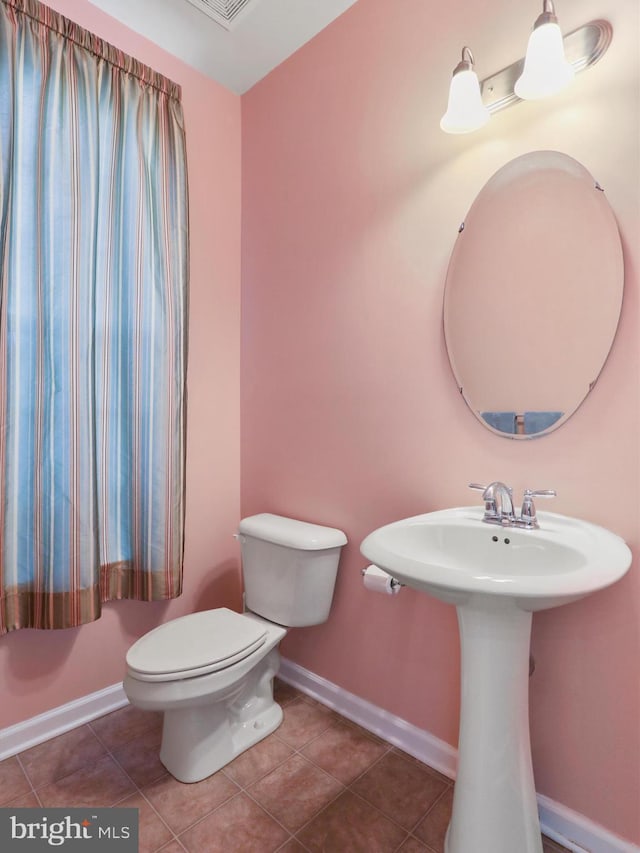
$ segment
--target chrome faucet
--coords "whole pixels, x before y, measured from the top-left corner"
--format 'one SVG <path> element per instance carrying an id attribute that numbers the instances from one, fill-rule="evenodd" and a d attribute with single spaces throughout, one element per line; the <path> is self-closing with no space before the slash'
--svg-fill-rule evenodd
<path id="1" fill-rule="evenodd" d="M 469 483 L 469 488 L 481 491 L 485 505 L 484 522 L 509 527 L 517 527 L 527 529 L 538 529 L 539 525 L 533 500 L 534 497 L 552 497 L 556 496 L 555 490 L 525 490 L 520 516 L 516 517 L 513 504 L 512 489 L 500 481 L 495 481 L 487 486 L 474 483 Z"/>
<path id="2" fill-rule="evenodd" d="M 483 520 L 486 522 L 499 524 L 510 525 L 514 523 L 516 519 L 514 511 L 512 495 L 512 489 L 500 481 L 496 481 L 486 486 L 474 483 L 469 484 L 469 488 L 483 492 L 482 497 L 485 503 L 485 512 Z"/>

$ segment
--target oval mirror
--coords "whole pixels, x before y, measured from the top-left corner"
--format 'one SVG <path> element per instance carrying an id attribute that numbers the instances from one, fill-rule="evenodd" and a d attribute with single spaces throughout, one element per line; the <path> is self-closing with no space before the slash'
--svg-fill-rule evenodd
<path id="1" fill-rule="evenodd" d="M 477 196 L 459 232 L 448 269 L 444 298 L 444 333 L 451 367 L 464 399 L 484 426 L 513 440 L 531 438 L 554 430 L 570 417 L 591 390 L 605 362 L 615 336 L 622 302 L 624 272 L 621 242 L 615 218 L 601 187 L 580 163 L 559 151 L 536 151 L 514 159 L 493 175 Z"/>

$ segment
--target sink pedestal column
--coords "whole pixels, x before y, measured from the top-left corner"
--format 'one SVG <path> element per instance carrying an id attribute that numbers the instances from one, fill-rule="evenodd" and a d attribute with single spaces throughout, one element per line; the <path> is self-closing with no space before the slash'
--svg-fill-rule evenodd
<path id="1" fill-rule="evenodd" d="M 457 776 L 455 786 L 452 816 L 445 845 L 447 853 L 543 853 L 531 759 L 528 706 L 529 653 L 532 614 L 518 609 L 513 602 L 482 597 L 457 608 L 461 640 L 462 672 L 461 709 Z"/>

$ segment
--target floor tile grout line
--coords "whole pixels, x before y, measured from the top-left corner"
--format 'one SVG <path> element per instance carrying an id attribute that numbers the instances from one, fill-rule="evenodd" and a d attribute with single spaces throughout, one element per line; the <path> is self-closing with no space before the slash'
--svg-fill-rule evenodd
<path id="1" fill-rule="evenodd" d="M 414 834 L 417 828 L 431 813 L 439 802 L 447 795 L 449 789 L 447 786 L 434 800 L 426 810 L 416 822 L 408 831 L 410 834 Z"/>
<path id="2" fill-rule="evenodd" d="M 233 800 L 245 793 L 239 788 L 239 789 L 217 805 L 214 808 L 202 815 L 201 815 L 190 824 L 182 829 L 178 832 L 171 830 L 176 838 L 186 850 L 187 849 L 181 839 L 182 836 L 210 817 Z"/>
<path id="3" fill-rule="evenodd" d="M 333 778 L 346 788 L 348 789 L 357 782 L 365 775 L 369 772 L 381 761 L 387 756 L 391 749 L 391 746 L 387 749 L 379 756 L 375 759 L 362 771 L 353 779 L 346 783 L 331 773 L 331 772 L 315 762 L 312 758 L 306 755 L 301 751 L 310 744 L 307 744 L 296 752 L 319 769 Z"/>
<path id="4" fill-rule="evenodd" d="M 278 769 L 298 752 L 288 744 L 285 744 L 290 749 L 292 749 L 292 753 L 275 764 L 245 785 L 240 784 L 230 773 L 226 772 L 226 764 L 221 770 L 225 776 L 244 791 L 245 790 L 252 785 L 264 779 L 271 773 Z M 280 741 L 281 743 L 285 743 L 284 741 Z"/>
<path id="5" fill-rule="evenodd" d="M 349 788 L 350 793 L 354 795 L 368 806 L 372 808 L 386 819 L 390 821 L 408 835 L 412 832 L 401 824 L 391 815 L 385 812 L 358 792 Z"/>
<path id="6" fill-rule="evenodd" d="M 316 738 L 315 737 L 298 749 L 294 747 L 279 736 L 279 741 L 292 750 L 291 754 L 246 785 L 240 786 L 242 791 L 266 814 L 279 825 L 289 834 L 289 838 L 283 845 L 293 838 L 307 850 L 309 849 L 296 837 L 298 833 L 347 790 L 347 785 L 329 772 L 315 763 L 300 751 Z M 312 765 L 316 769 L 336 782 L 341 786 L 341 790 L 328 802 L 321 806 L 315 814 L 297 830 L 293 831 L 286 826 L 273 814 L 269 811 L 267 807 L 256 798 L 249 789 L 280 768 L 296 755 Z M 238 785 L 240 784 L 225 772 L 224 774 Z"/>
<path id="7" fill-rule="evenodd" d="M 188 853 L 187 849 L 184 846 L 177 836 L 173 835 L 172 838 L 164 842 L 161 847 L 156 848 L 149 853 L 160 853 L 164 850 L 171 844 L 175 844 L 177 843 L 181 851 L 184 851 L 184 853 Z"/>
<path id="8" fill-rule="evenodd" d="M 93 728 L 92 723 L 96 720 L 83 724 L 88 727 L 99 742 L 109 754 L 112 754 L 115 749 L 119 749 L 124 746 L 131 743 L 148 734 L 152 731 L 154 727 L 150 725 L 141 732 L 120 742 L 114 746 L 110 746 L 100 734 Z M 103 719 L 103 717 L 99 717 L 98 719 Z M 124 706 L 125 708 L 130 706 Z M 103 716 L 109 716 L 108 714 Z"/>
<path id="9" fill-rule="evenodd" d="M 347 790 L 386 819 L 390 821 L 405 833 L 403 838 L 396 850 L 399 851 L 409 838 L 413 838 L 419 843 L 424 845 L 429 853 L 436 853 L 432 847 L 412 833 L 425 820 L 439 802 L 453 786 L 453 781 L 444 777 L 436 771 L 431 773 L 432 768 L 409 755 L 388 741 L 378 737 L 371 740 L 380 743 L 386 747 L 383 753 L 355 778 L 345 786 Z M 383 811 L 352 788 L 357 782 L 369 772 L 390 753 L 398 754 L 405 761 L 413 760 L 420 766 L 424 766 L 427 772 L 445 786 L 442 791 L 416 821 L 412 828 L 408 829 L 400 824 L 395 818 Z M 329 771 L 314 762 L 309 756 L 305 755 L 302 751 L 325 734 L 333 724 L 342 722 L 363 731 L 366 735 L 370 734 L 358 724 L 332 711 L 335 717 L 330 725 L 303 745 L 295 749 L 295 753 L 300 754 L 321 770 L 332 775 Z M 344 791 L 335 798 L 312 817 L 294 836 L 298 842 L 302 844 L 298 835 L 302 831 L 321 815 L 338 797 L 343 795 Z M 282 742 L 287 743 L 283 738 L 279 738 Z M 292 748 L 291 744 L 286 744 Z"/>
<path id="10" fill-rule="evenodd" d="M 105 755 L 100 756 L 98 760 L 101 760 L 105 757 L 109 757 L 113 762 L 118 770 L 125 775 L 134 788 L 134 791 L 130 791 L 114 802 L 110 807 L 114 807 L 118 803 L 126 799 L 139 789 L 137 784 L 120 764 L 110 748 L 96 735 L 96 736 L 105 749 Z M 89 765 L 84 765 L 83 768 L 78 768 L 78 770 L 86 768 Z M 59 781 L 73 774 L 68 774 L 68 776 L 62 777 Z"/>
<path id="11" fill-rule="evenodd" d="M 347 787 L 329 802 L 325 805 L 299 829 L 294 834 L 294 839 L 308 850 L 301 840 L 299 834 L 309 826 L 341 796 L 348 792 L 354 796 L 383 817 L 384 819 L 388 820 L 405 834 L 399 846 L 396 850 L 399 850 L 406 841 L 411 837 L 415 838 L 420 844 L 425 844 L 429 853 L 432 853 L 432 848 L 427 845 L 404 826 L 400 824 L 391 816 L 384 812 L 360 794 L 347 786 Z M 416 826 L 426 817 L 427 812 L 421 817 Z M 445 792 L 437 798 L 438 800 Z"/>
<path id="12" fill-rule="evenodd" d="M 201 816 L 195 821 L 187 827 L 181 830 L 179 834 L 174 834 L 175 840 L 179 841 L 181 845 L 186 850 L 182 841 L 181 836 L 195 827 L 234 799 L 244 794 L 272 820 L 276 823 L 286 832 L 288 836 L 276 850 L 279 850 L 288 843 L 295 837 L 294 833 L 272 814 L 258 801 L 254 798 L 246 788 L 241 788 L 239 785 L 239 790 L 206 814 Z"/>
<path id="13" fill-rule="evenodd" d="M 283 743 L 291 749 L 297 754 L 309 761 L 317 768 L 330 775 L 344 786 L 348 787 L 357 781 L 370 770 L 394 749 L 393 745 L 386 741 L 380 741 L 380 745 L 385 747 L 383 753 L 375 759 L 356 777 L 348 783 L 346 783 L 339 779 L 304 753 L 303 750 L 307 748 L 321 737 L 326 734 L 330 726 L 326 729 L 316 735 L 299 747 L 295 747 L 280 736 L 277 735 L 277 730 L 273 734 Z M 378 743 L 373 738 L 371 742 Z"/>
<path id="14" fill-rule="evenodd" d="M 433 848 L 414 834 L 415 830 L 429 815 L 438 803 L 454 785 L 453 781 L 413 756 L 405 752 L 390 742 L 376 736 L 370 737 L 373 741 L 385 746 L 385 751 L 371 764 L 349 783 L 345 783 L 304 753 L 305 749 L 324 735 L 335 724 L 346 724 L 363 731 L 367 737 L 372 735 L 356 723 L 340 715 L 331 708 L 331 713 L 334 718 L 325 729 L 312 737 L 302 745 L 295 747 L 277 734 L 277 730 L 273 733 L 280 741 L 293 750 L 293 754 L 297 754 L 313 764 L 316 768 L 329 775 L 383 816 L 391 821 L 407 834 L 400 847 L 411 837 L 420 843 L 425 845 L 429 853 L 438 853 Z M 352 790 L 351 786 L 364 776 L 377 764 L 385 758 L 390 753 L 396 754 L 407 761 L 411 761 L 424 768 L 426 772 L 445 786 L 443 790 L 420 816 L 410 830 L 400 824 L 390 815 L 380 809 L 361 795 Z M 298 843 L 302 843 L 296 835 L 314 820 L 340 796 L 344 791 L 324 806 L 300 829 L 294 835 Z M 266 776 L 277 768 L 275 767 L 249 784 L 253 784 Z M 285 704 L 290 704 L 299 698 L 306 699 L 304 694 L 300 697 L 291 697 Z M 316 701 L 310 701 L 306 703 L 311 706 L 323 704 Z M 288 759 L 284 759 L 278 766 L 285 763 Z M 283 708 L 285 703 L 280 702 Z"/>
<path id="15" fill-rule="evenodd" d="M 176 840 L 183 846 L 179 836 L 191 829 L 239 794 L 243 792 L 288 834 L 289 839 L 294 837 L 292 831 L 285 826 L 247 791 L 247 786 L 242 786 L 228 774 L 224 774 L 227 779 L 235 785 L 238 790 L 215 808 L 200 817 L 188 826 L 176 833 L 145 794 L 143 788 L 139 786 L 118 760 L 114 753 L 117 749 L 145 735 L 151 728 L 144 732 L 119 743 L 115 746 L 110 746 L 98 732 L 89 723 L 85 723 L 105 752 L 98 758 L 109 757 L 132 784 L 134 789 L 124 794 L 112 803 L 110 807 L 115 807 L 137 793 L 141 795 L 171 835 L 171 839 L 162 846 Z M 292 753 L 264 774 L 251 781 L 250 785 L 254 784 L 290 759 L 293 755 L 298 754 L 307 761 L 313 764 L 307 756 L 303 756 L 300 751 L 282 738 L 277 738 L 290 749 Z M 31 791 L 42 805 L 36 789 L 18 756 L 19 765 L 30 787 Z M 87 766 L 90 762 L 77 769 L 39 787 L 44 788 L 62 781 Z M 331 718 L 326 729 L 316 737 L 325 732 L 335 721 L 336 716 L 331 711 Z M 160 775 L 157 779 L 149 781 L 144 787 L 148 787 L 164 777 Z M 336 779 L 322 768 L 318 768 L 322 773 Z M 290 703 L 301 697 L 294 697 L 286 704 Z M 303 747 L 315 739 L 315 737 L 304 743 Z M 313 708 L 313 703 L 308 702 L 304 703 Z M 336 780 L 344 788 L 344 783 Z M 338 796 L 343 792 L 341 791 L 336 795 Z"/>
<path id="16" fill-rule="evenodd" d="M 129 774 L 120 764 L 115 756 L 110 751 L 108 753 L 117 766 L 131 782 L 134 786 L 134 791 L 129 793 L 118 800 L 110 807 L 114 807 L 119 803 L 123 802 L 130 797 L 139 794 L 149 806 L 161 822 L 171 834 L 171 839 L 162 846 L 166 846 L 172 840 L 178 840 L 176 834 L 152 803 L 145 795 L 142 789 Z M 164 776 L 159 776 L 158 779 L 150 781 L 148 785 L 153 784 Z M 166 771 L 164 775 L 170 775 Z M 138 811 L 138 819 L 139 817 L 139 809 Z M 158 848 L 160 851 L 162 848 Z"/>
<path id="17" fill-rule="evenodd" d="M 177 843 L 180 848 L 184 853 L 188 853 L 187 849 L 176 835 L 171 840 L 166 842 L 163 846 L 152 852 L 154 853 L 161 853 L 168 845 L 173 843 Z"/>
<path id="18" fill-rule="evenodd" d="M 318 706 L 327 709 L 328 713 L 335 719 L 321 732 L 313 736 L 310 740 L 300 747 L 294 747 L 278 734 L 278 729 L 273 733 L 285 744 L 297 752 L 301 752 L 325 734 L 332 725 L 337 724 L 347 725 L 356 729 L 363 733 L 363 736 L 370 738 L 373 742 L 385 746 L 385 751 L 369 768 L 382 759 L 390 752 L 394 752 L 405 760 L 413 762 L 422 767 L 433 776 L 449 786 L 453 787 L 453 780 L 406 752 L 392 743 L 369 731 L 358 723 L 343 716 L 340 713 L 303 693 L 298 692 L 298 695 L 288 700 L 286 704 L 289 704 L 297 699 L 301 699 L 311 706 Z M 368 771 L 364 770 L 362 775 Z M 280 703 L 283 708 L 284 704 Z"/>
<path id="19" fill-rule="evenodd" d="M 310 757 L 300 752 L 301 757 L 308 761 L 316 768 L 329 775 L 346 788 L 349 788 L 357 782 L 371 770 L 375 767 L 378 762 L 387 754 L 386 751 L 383 755 L 376 759 L 355 777 L 348 782 L 346 782 L 336 776 L 329 770 L 328 770 L 316 762 Z"/>
<path id="20" fill-rule="evenodd" d="M 27 780 L 32 787 L 31 791 L 36 797 L 41 808 L 48 808 L 43 804 L 39 793 L 46 789 L 63 782 L 75 774 L 87 768 L 92 762 L 88 760 L 87 764 L 83 764 L 70 772 L 58 777 L 51 781 L 46 782 L 34 788 L 26 769 L 23 768 L 23 771 L 27 777 Z M 97 760 L 101 760 L 106 757 L 110 757 L 117 765 L 119 769 L 125 772 L 110 753 L 106 752 L 99 756 Z M 135 786 L 135 782 L 128 777 L 134 786 Z M 125 797 L 131 795 L 130 791 Z M 15 757 L 19 760 L 18 753 Z M 95 806 L 97 809 L 103 806 Z M 106 807 L 112 807 L 112 805 Z"/>
<path id="21" fill-rule="evenodd" d="M 453 785 L 452 781 L 444 778 L 436 772 L 431 774 L 446 786 L 416 822 L 412 829 L 408 830 L 389 815 L 352 789 L 353 785 L 393 751 L 407 761 L 413 758 L 387 741 L 378 738 L 374 741 L 386 747 L 384 752 L 347 785 L 302 751 L 327 732 L 332 725 L 343 722 L 343 718 L 332 710 L 331 719 L 326 728 L 296 748 L 274 732 L 275 737 L 290 750 L 291 754 L 246 785 L 242 785 L 222 770 L 225 776 L 238 790 L 215 808 L 203 815 L 178 834 L 168 824 L 141 788 L 120 763 L 114 754 L 115 750 L 144 736 L 151 728 L 110 748 L 88 723 L 86 724 L 105 751 L 98 759 L 108 756 L 133 785 L 133 791 L 129 791 L 113 803 L 112 808 L 138 792 L 170 833 L 171 838 L 164 842 L 163 847 L 175 842 L 183 849 L 182 835 L 243 792 L 272 820 L 281 827 L 288 837 L 277 849 L 282 849 L 293 839 L 307 850 L 298 835 L 347 791 L 357 797 L 403 831 L 405 835 L 400 847 L 411 837 L 425 846 L 430 853 L 438 853 L 415 834 L 415 830 L 428 816 Z M 318 770 L 338 783 L 342 789 L 326 803 L 301 827 L 294 832 L 283 824 L 250 793 L 248 789 L 283 765 L 294 755 L 298 755 Z M 89 765 L 90 761 L 75 770 L 36 788 L 21 758 L 21 753 L 16 753 L 17 762 L 29 786 L 29 793 L 33 794 L 41 807 L 44 807 L 37 791 L 60 782 Z M 160 776 L 146 783 L 144 787 L 149 787 L 164 777 Z M 429 766 L 414 759 L 419 766 L 424 766 L 427 773 L 431 771 Z M 317 703 L 308 702 L 309 707 Z M 552 849 L 562 850 L 554 845 Z M 344 723 L 351 723 L 345 718 Z M 292 698 L 287 704 L 296 700 Z"/>
<path id="22" fill-rule="evenodd" d="M 334 726 L 342 726 L 357 731 L 364 738 L 366 738 L 375 744 L 385 746 L 385 752 L 392 751 L 395 747 L 387 741 L 378 738 L 359 725 L 337 715 L 324 730 L 313 736 L 302 746 L 298 749 L 306 748 L 323 736 Z M 285 742 L 283 738 L 279 737 Z"/>
<path id="23" fill-rule="evenodd" d="M 84 768 L 93 762 L 90 760 L 68 773 L 65 773 L 61 776 L 37 786 L 34 785 L 28 771 L 21 760 L 20 756 L 29 751 L 29 749 L 23 750 L 15 755 L 29 783 L 41 806 L 43 807 L 37 792 L 47 787 L 58 783 Z M 90 727 L 89 723 L 83 723 L 68 731 L 76 731 L 85 727 L 89 728 L 98 741 L 105 751 L 105 753 L 92 760 L 94 761 L 101 759 L 108 751 L 106 746 Z M 43 741 L 42 743 L 53 741 L 67 733 L 65 732 L 61 735 L 57 735 L 47 741 Z M 37 743 L 36 748 L 42 745 Z"/>
<path id="24" fill-rule="evenodd" d="M 163 771 L 156 778 L 145 781 L 144 786 L 140 786 L 122 764 L 113 752 L 109 751 L 106 746 L 107 753 L 112 759 L 120 770 L 125 774 L 136 788 L 141 791 L 142 787 L 146 787 L 157 782 L 165 776 L 171 775 L 167 769 L 162 764 Z"/>
<path id="25" fill-rule="evenodd" d="M 292 750 L 291 754 L 245 786 L 241 786 L 241 790 L 272 819 L 301 844 L 303 843 L 297 838 L 297 834 L 342 795 L 347 789 L 347 785 L 329 772 L 315 763 L 300 751 L 304 748 L 327 730 L 327 729 L 303 744 L 300 748 L 296 748 L 281 737 L 276 737 L 279 741 Z M 341 786 L 341 790 L 329 801 L 319 808 L 317 812 L 297 830 L 293 831 L 286 826 L 261 803 L 249 789 L 291 760 L 294 756 L 298 756 Z M 228 774 L 224 774 L 229 778 Z"/>
<path id="26" fill-rule="evenodd" d="M 94 721 L 89 721 L 86 725 L 91 731 L 94 736 L 103 747 L 107 751 L 111 750 L 110 749 L 98 732 L 93 728 L 92 723 Z M 101 717 L 97 719 L 104 719 Z M 128 741 L 122 742 L 127 743 Z"/>
<path id="27" fill-rule="evenodd" d="M 213 814 L 243 793 L 243 789 L 233 780 L 229 780 L 233 783 L 237 790 L 230 795 L 216 806 L 205 813 L 201 815 L 190 824 L 177 832 L 170 827 L 166 821 L 162 817 L 160 813 L 145 794 L 144 790 L 140 789 L 140 793 L 168 827 L 175 837 L 179 839 L 183 834 L 192 829 L 198 824 Z M 225 773 L 225 778 L 229 778 Z M 179 783 L 183 785 L 188 783 Z M 155 783 L 149 783 L 150 785 Z"/>
<path id="28" fill-rule="evenodd" d="M 299 747 L 295 747 L 280 736 L 278 740 L 293 750 L 292 754 L 246 786 L 242 786 L 242 790 L 267 814 L 287 831 L 291 833 L 290 829 L 282 824 L 269 810 L 254 797 L 248 789 L 263 779 L 290 760 L 294 755 L 298 755 L 315 768 L 341 785 L 342 789 L 331 800 L 326 803 L 293 834 L 297 842 L 303 844 L 297 835 L 316 819 L 340 797 L 347 791 L 349 791 L 385 818 L 389 820 L 406 834 L 402 844 L 409 836 L 411 831 L 376 806 L 351 788 L 355 783 L 370 771 L 394 749 L 393 745 L 386 741 L 380 740 L 380 744 L 385 746 L 383 753 L 364 769 L 361 773 L 348 783 L 344 782 L 302 752 L 306 748 L 325 734 L 336 721 L 341 719 L 338 714 L 324 730 L 311 738 Z M 448 785 L 416 822 L 416 826 L 423 820 L 447 789 Z"/>
<path id="29" fill-rule="evenodd" d="M 322 768 L 318 767 L 299 751 L 295 750 L 293 755 L 289 756 L 281 765 L 277 765 L 280 767 L 296 755 L 301 758 L 324 775 L 329 777 L 332 781 L 336 782 L 340 785 L 341 789 L 331 800 L 320 808 L 314 817 L 322 811 L 328 805 L 333 802 L 347 789 L 346 785 L 328 772 Z M 249 794 L 254 801 L 265 811 L 272 817 L 277 820 L 252 794 L 248 789 L 262 780 L 257 780 L 245 789 L 245 793 Z M 291 833 L 293 831 L 287 830 Z M 263 780 L 266 777 L 262 777 Z"/>
<path id="30" fill-rule="evenodd" d="M 396 754 L 405 761 L 409 761 L 412 757 L 404 758 L 403 752 L 387 741 L 380 741 L 386 748 L 383 753 L 356 777 L 348 783 L 345 783 L 323 767 L 317 764 L 302 751 L 325 734 L 329 727 L 312 738 L 303 745 L 296 749 L 291 744 L 287 744 L 294 752 L 313 764 L 318 769 L 327 774 L 344 786 L 348 790 L 384 817 L 389 819 L 409 836 L 412 832 L 427 816 L 435 806 L 438 801 L 444 796 L 452 785 L 451 781 L 443 779 L 430 773 L 435 779 L 445 785 L 443 790 L 420 816 L 410 830 L 402 825 L 393 817 L 382 810 L 352 788 L 360 779 L 368 773 L 387 756 L 391 753 Z M 344 791 L 316 813 L 304 826 L 308 825 L 316 818 L 344 792 Z M 428 765 L 424 765 L 425 772 L 429 772 Z M 425 763 L 419 761 L 418 766 Z M 285 743 L 284 739 L 278 738 Z"/>
<path id="31" fill-rule="evenodd" d="M 242 793 L 246 794 L 256 805 L 285 831 L 289 837 L 302 844 L 297 835 L 347 791 L 351 793 L 400 828 L 406 835 L 400 846 L 410 837 L 416 838 L 421 844 L 425 843 L 414 834 L 416 829 L 428 816 L 453 785 L 452 780 L 442 779 L 440 774 L 432 774 L 446 785 L 444 789 L 417 820 L 411 830 L 401 825 L 391 816 L 351 788 L 390 753 L 394 752 L 407 760 L 413 758 L 387 741 L 377 737 L 370 740 L 385 747 L 381 754 L 348 783 L 344 782 L 303 751 L 324 735 L 334 725 L 348 725 L 358 730 L 363 728 L 332 710 L 327 711 L 327 727 L 298 746 L 294 746 L 274 731 L 274 736 L 291 751 L 290 755 L 278 762 L 245 785 L 240 784 L 229 774 L 223 772 L 226 778 L 237 788 L 236 792 L 216 807 L 180 831 L 180 836 Z M 301 828 L 294 832 L 284 825 L 252 795 L 248 789 L 282 766 L 294 755 L 298 755 L 324 775 L 329 777 L 341 786 L 341 790 L 318 810 Z M 116 758 L 115 751 L 147 734 L 150 728 L 113 746 L 109 745 L 89 722 L 76 728 L 87 727 L 105 752 L 98 759 L 108 756 L 134 788 L 115 801 L 112 808 L 137 793 L 141 796 L 171 835 L 171 839 L 165 842 L 163 847 L 174 841 L 183 846 L 178 834 L 168 824 L 138 784 Z M 60 782 L 89 765 L 90 761 L 73 771 L 37 787 L 34 784 L 18 752 L 17 762 L 29 786 L 29 793 L 33 794 L 41 807 L 43 805 L 37 791 Z M 316 701 L 308 701 L 304 694 L 297 694 L 280 704 L 285 707 L 299 700 L 310 707 L 322 705 Z M 144 787 L 148 787 L 161 779 L 162 775 L 145 783 Z M 285 846 L 289 840 L 285 840 L 280 847 Z M 370 735 L 365 729 L 364 736 Z M 416 760 L 417 765 L 424 764 Z M 425 764 L 428 773 L 430 768 Z"/>
<path id="32" fill-rule="evenodd" d="M 410 754 L 394 744 L 390 744 L 391 750 L 405 760 L 415 764 L 425 770 L 431 776 L 450 787 L 454 787 L 454 780 L 430 765 Z"/>
<path id="33" fill-rule="evenodd" d="M 35 787 L 27 771 L 20 758 L 20 752 L 15 757 L 22 772 L 27 782 L 30 787 L 30 792 L 35 796 L 38 803 L 40 807 L 42 807 L 42 803 Z"/>
<path id="34" fill-rule="evenodd" d="M 439 851 L 435 848 L 425 842 L 424 842 L 417 838 L 417 836 L 409 836 L 415 838 L 416 838 L 416 840 L 425 845 L 425 846 L 427 853 L 439 853 Z"/>
<path id="35" fill-rule="evenodd" d="M 92 729 L 94 735 L 105 749 L 107 754 L 114 762 L 120 771 L 127 777 L 134 787 L 134 792 L 130 792 L 117 801 L 114 805 L 123 801 L 136 794 L 140 794 L 163 824 L 171 834 L 173 840 L 177 840 L 177 835 L 144 793 L 143 788 L 139 786 L 126 769 L 120 763 L 112 750 L 104 741 L 97 732 Z M 114 749 L 118 749 L 122 746 L 132 742 L 145 735 L 152 730 L 151 725 L 147 730 L 143 732 L 135 738 L 131 738 L 118 744 Z M 170 775 L 165 769 L 163 774 L 152 780 L 146 783 L 144 787 L 147 787 L 157 782 L 165 776 Z M 166 842 L 165 846 L 170 842 Z"/>
<path id="36" fill-rule="evenodd" d="M 409 839 L 411 837 L 409 833 L 406 833 L 406 834 L 395 849 L 394 849 L 393 853 L 399 853 L 399 852 Z"/>
<path id="37" fill-rule="evenodd" d="M 307 851 L 307 853 L 313 853 L 313 852 L 307 845 L 306 846 L 296 833 L 292 837 L 295 841 L 298 844 L 302 847 L 304 851 Z"/>
<path id="38" fill-rule="evenodd" d="M 376 735 L 349 718 L 341 716 L 338 712 L 323 705 L 319 701 L 310 699 L 306 694 L 302 694 L 287 701 L 287 705 L 300 698 L 312 707 L 316 706 L 325 707 L 333 718 L 330 724 L 322 731 L 312 737 L 303 745 L 295 747 L 278 734 L 278 729 L 273 733 L 285 744 L 315 764 L 314 760 L 305 755 L 302 751 L 323 736 L 333 724 L 346 725 L 362 732 L 364 737 L 368 737 L 373 742 L 385 746 L 385 751 L 369 767 L 360 774 L 359 778 L 385 757 L 388 753 L 393 752 L 408 761 L 414 762 L 419 766 L 424 768 L 432 776 L 448 786 L 453 787 L 453 780 L 449 779 L 431 767 L 393 744 Z M 354 784 L 355 780 L 347 784 Z M 316 764 L 321 770 L 323 768 Z"/>
<path id="39" fill-rule="evenodd" d="M 296 833 L 301 830 L 293 830 L 289 828 L 280 820 L 274 815 L 262 804 L 247 790 L 243 792 L 270 818 L 274 821 L 286 831 L 290 837 L 287 841 L 282 843 L 287 843 L 291 838 L 295 838 L 296 842 L 300 840 L 296 838 Z M 319 814 L 322 809 L 317 813 Z"/>
<path id="40" fill-rule="evenodd" d="M 295 836 L 289 833 L 289 837 L 279 846 L 272 853 L 278 853 L 284 849 L 287 845 L 291 843 L 291 841 L 295 841 L 303 847 L 305 851 L 308 851 L 308 848 L 301 844 Z"/>
<path id="41" fill-rule="evenodd" d="M 326 803 L 308 820 L 299 828 L 295 831 L 294 836 L 297 842 L 301 844 L 308 850 L 308 848 L 303 843 L 298 836 L 302 832 L 332 805 L 349 790 L 344 786 L 342 790 L 336 796 L 331 798 L 331 800 Z"/>

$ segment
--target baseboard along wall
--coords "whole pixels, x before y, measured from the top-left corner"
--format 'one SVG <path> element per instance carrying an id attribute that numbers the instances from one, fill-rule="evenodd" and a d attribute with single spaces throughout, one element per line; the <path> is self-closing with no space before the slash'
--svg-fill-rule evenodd
<path id="1" fill-rule="evenodd" d="M 457 760 L 457 749 L 429 733 L 345 690 L 289 660 L 283 659 L 279 673 L 282 680 L 411 755 L 450 778 L 455 779 Z M 617 836 L 584 816 L 543 795 L 537 794 L 538 808 L 542 830 L 545 835 L 575 853 L 640 853 L 640 847 Z"/>
<path id="2" fill-rule="evenodd" d="M 283 658 L 279 674 L 282 680 L 309 696 L 428 765 L 451 779 L 455 779 L 457 756 L 457 750 L 442 740 L 319 676 L 291 661 Z M 0 761 L 129 704 L 122 685 L 118 683 L 58 707 L 0 731 Z M 575 853 L 640 853 L 640 847 L 617 836 L 588 818 L 538 793 L 538 806 L 542 830 L 547 836 Z"/>

